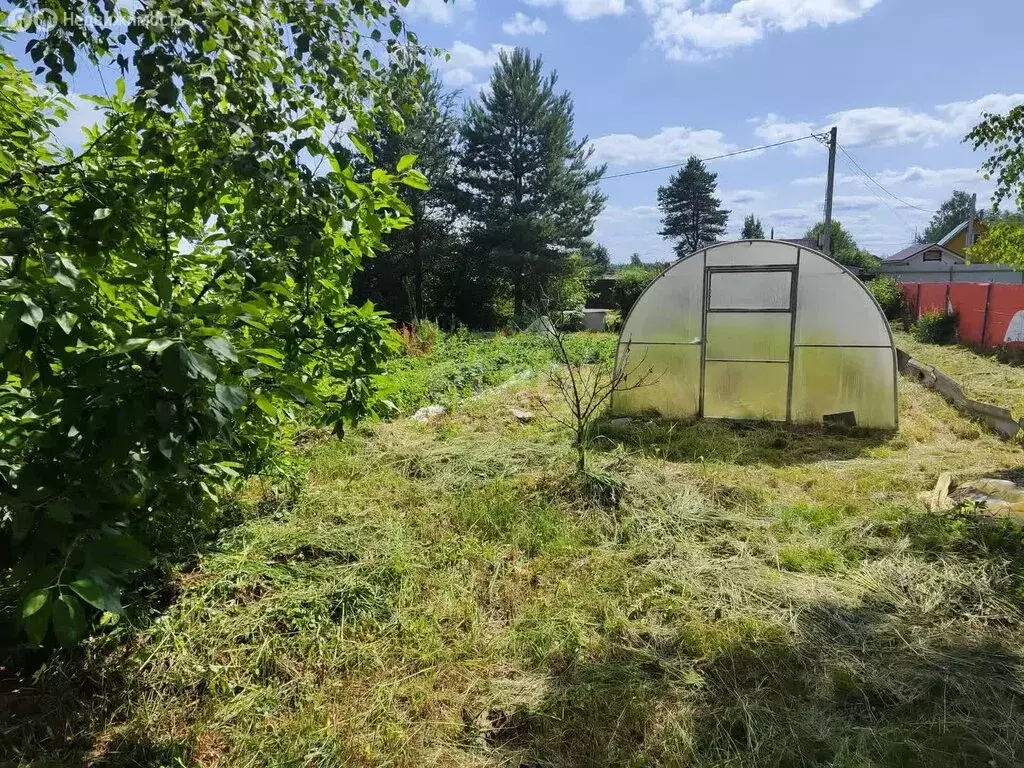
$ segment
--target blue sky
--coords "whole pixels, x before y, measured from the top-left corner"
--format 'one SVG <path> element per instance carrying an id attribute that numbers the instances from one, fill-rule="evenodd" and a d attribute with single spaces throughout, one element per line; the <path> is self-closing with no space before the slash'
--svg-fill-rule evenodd
<path id="1" fill-rule="evenodd" d="M 410 0 L 406 20 L 425 42 L 451 51 L 450 61 L 438 63 L 448 84 L 472 98 L 487 80 L 501 47 L 523 45 L 540 54 L 575 100 L 577 133 L 591 138 L 596 160 L 608 163 L 608 175 L 682 162 L 691 154 L 706 157 L 839 127 L 839 142 L 896 200 L 865 179 L 841 152 L 838 163 L 835 213 L 862 246 L 882 256 L 904 247 L 955 187 L 975 192 L 987 207 L 992 186 L 977 172 L 984 158 L 961 141 L 983 111 L 1003 112 L 1024 101 L 1023 0 L 701 0 L 454 0 Z M 796 237 L 821 218 L 827 155 L 823 145 L 810 140 L 708 164 L 719 174 L 719 192 L 730 215 L 730 235 L 737 236 L 745 214 L 754 213 L 779 237 Z M 670 258 L 672 245 L 661 238 L 655 191 L 672 173 L 663 171 L 601 182 L 609 201 L 594 234 L 620 263 L 637 251 L 647 260 Z M 82 125 L 95 121 L 88 103 L 61 132 L 65 144 L 80 144 Z M 95 70 L 86 66 L 71 85 L 79 93 L 100 92 Z M 23 39 L 12 46 L 21 54 Z"/>
<path id="2" fill-rule="evenodd" d="M 955 187 L 979 193 L 979 203 L 987 206 L 992 186 L 977 173 L 983 158 L 961 140 L 983 111 L 1004 111 L 1024 101 L 1024 47 L 1020 43 L 1024 6 L 1020 0 L 652 0 L 454 0 L 410 0 L 407 20 L 426 42 L 451 50 L 451 60 L 443 65 L 448 83 L 472 96 L 485 81 L 501 46 L 521 45 L 543 55 L 547 67 L 558 70 L 560 86 L 573 94 L 578 134 L 589 136 L 610 174 L 685 161 L 690 154 L 706 157 L 839 126 L 839 143 L 901 203 L 866 180 L 840 152 L 835 212 L 862 246 L 881 256 L 901 249 Z M 821 216 L 827 156 L 824 146 L 808 141 L 709 164 L 719 175 L 719 192 L 731 212 L 730 233 L 736 235 L 746 213 L 756 213 L 779 236 L 799 236 Z M 669 257 L 672 247 L 660 237 L 655 191 L 671 174 L 670 170 L 602 182 L 609 203 L 597 226 L 596 239 L 610 247 L 614 261 L 626 261 L 635 250 L 648 259 Z"/>

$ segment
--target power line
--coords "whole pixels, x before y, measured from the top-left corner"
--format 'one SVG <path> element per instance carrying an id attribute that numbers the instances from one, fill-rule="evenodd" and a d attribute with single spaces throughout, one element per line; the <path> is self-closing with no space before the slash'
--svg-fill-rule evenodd
<path id="1" fill-rule="evenodd" d="M 846 157 L 850 160 L 860 173 L 886 194 L 906 206 L 928 214 L 933 214 L 937 211 L 922 208 L 912 204 L 891 192 L 877 181 L 866 171 L 863 168 L 842 145 L 838 145 L 840 149 Z"/>
<path id="2" fill-rule="evenodd" d="M 809 134 L 801 137 L 749 148 L 704 158 L 700 158 L 701 162 L 708 162 L 781 146 L 813 138 L 818 138 L 817 134 Z M 688 161 L 678 163 L 628 172 L 603 176 L 602 180 L 621 178 L 681 167 Z"/>
<path id="3" fill-rule="evenodd" d="M 910 233 L 915 233 L 916 231 L 890 202 L 873 191 L 865 184 L 863 180 L 858 178 L 858 180 L 869 194 L 888 208 L 893 214 L 907 229 Z M 851 163 L 847 163 L 847 167 L 852 169 Z M 844 163 L 848 162 L 844 157 Z"/>

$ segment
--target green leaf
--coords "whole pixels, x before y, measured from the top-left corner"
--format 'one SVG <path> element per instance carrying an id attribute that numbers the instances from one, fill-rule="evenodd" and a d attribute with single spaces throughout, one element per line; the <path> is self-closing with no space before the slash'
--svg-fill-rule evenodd
<path id="1" fill-rule="evenodd" d="M 47 505 L 46 510 L 46 515 L 52 519 L 65 523 L 72 523 L 74 508 L 70 502 L 64 499 L 59 499 Z"/>
<path id="2" fill-rule="evenodd" d="M 78 319 L 77 315 L 73 313 L 64 311 L 55 318 L 58 325 L 65 334 L 69 335 L 77 323 Z"/>
<path id="3" fill-rule="evenodd" d="M 94 221 L 103 220 L 111 216 L 112 209 L 103 207 L 105 208 L 99 208 L 94 211 L 93 218 Z"/>
<path id="4" fill-rule="evenodd" d="M 22 625 L 27 636 L 33 645 L 41 645 L 46 636 L 52 613 L 52 603 L 47 600 L 47 603 L 34 613 L 22 619 Z"/>
<path id="5" fill-rule="evenodd" d="M 38 326 L 44 315 L 43 310 L 28 297 L 22 297 L 22 301 L 24 308 L 20 318 L 22 322 L 34 328 Z"/>
<path id="6" fill-rule="evenodd" d="M 41 589 L 33 592 L 28 595 L 23 604 L 22 613 L 22 618 L 26 618 L 36 613 L 44 608 L 50 599 L 50 590 L 46 589 Z"/>
<path id="7" fill-rule="evenodd" d="M 397 18 L 392 18 L 390 22 L 390 29 L 393 34 L 397 36 L 401 31 L 403 27 L 402 21 Z"/>
<path id="8" fill-rule="evenodd" d="M 60 643 L 66 647 L 72 646 L 84 635 L 86 627 L 85 613 L 80 600 L 72 595 L 62 594 L 54 605 L 52 618 L 55 635 Z"/>
<path id="9" fill-rule="evenodd" d="M 400 181 L 407 186 L 416 189 L 426 191 L 430 189 L 429 183 L 426 177 L 420 172 L 416 170 L 411 170 L 401 177 Z"/>
<path id="10" fill-rule="evenodd" d="M 367 158 L 370 162 L 374 162 L 374 154 L 370 148 L 360 137 L 355 134 L 349 134 L 349 139 L 358 151 Z"/>
<path id="11" fill-rule="evenodd" d="M 275 418 L 279 415 L 277 409 L 269 398 L 264 394 L 260 393 L 255 396 L 255 403 L 260 410 L 271 417 Z"/>
<path id="12" fill-rule="evenodd" d="M 169 277 L 163 273 L 158 273 L 153 276 L 154 289 L 160 301 L 164 303 L 171 301 L 173 294 L 173 286 Z"/>
<path id="13" fill-rule="evenodd" d="M 215 398 L 222 405 L 223 409 L 229 413 L 233 413 L 241 408 L 247 400 L 247 394 L 246 390 L 238 386 L 230 386 L 219 383 L 215 385 Z"/>
<path id="14" fill-rule="evenodd" d="M 84 578 L 72 582 L 69 586 L 79 597 L 87 603 L 100 610 L 107 610 L 106 606 L 107 602 L 102 589 L 93 579 Z"/>
<path id="15" fill-rule="evenodd" d="M 416 162 L 418 158 L 418 154 L 413 153 L 402 156 L 397 165 L 397 172 L 401 173 L 411 168 Z"/>
<path id="16" fill-rule="evenodd" d="M 232 344 L 227 339 L 222 336 L 215 336 L 204 340 L 203 343 L 211 352 L 216 358 L 222 361 L 238 362 L 238 356 Z"/>

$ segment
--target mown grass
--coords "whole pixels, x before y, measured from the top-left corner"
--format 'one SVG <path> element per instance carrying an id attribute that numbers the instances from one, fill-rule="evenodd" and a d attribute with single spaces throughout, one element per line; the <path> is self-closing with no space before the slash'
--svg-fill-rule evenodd
<path id="1" fill-rule="evenodd" d="M 476 397 L 431 425 L 402 420 L 365 426 L 345 441 L 308 442 L 309 484 L 296 507 L 247 520 L 175 579 L 173 592 L 74 653 L 55 653 L 36 678 L 5 689 L 0 751 L 12 765 L 308 766 L 1012 766 L 1024 763 L 1024 689 L 1022 685 L 1022 547 L 1018 529 L 981 523 L 974 515 L 927 513 L 917 497 L 945 469 L 966 478 L 1019 468 L 1020 450 L 974 429 L 931 391 L 900 381 L 900 433 L 837 432 L 727 423 L 602 425 L 592 458 L 594 477 L 573 479 L 568 441 L 537 408 L 552 392 L 535 380 Z M 523 425 L 508 412 L 510 405 L 535 411 L 538 417 Z"/>
<path id="2" fill-rule="evenodd" d="M 993 354 L 981 354 L 961 345 L 938 345 L 919 342 L 910 333 L 894 330 L 894 336 L 898 347 L 922 362 L 936 367 L 962 384 L 965 394 L 969 397 L 1009 408 L 1016 418 L 1024 417 L 1024 366 L 1001 361 Z"/>

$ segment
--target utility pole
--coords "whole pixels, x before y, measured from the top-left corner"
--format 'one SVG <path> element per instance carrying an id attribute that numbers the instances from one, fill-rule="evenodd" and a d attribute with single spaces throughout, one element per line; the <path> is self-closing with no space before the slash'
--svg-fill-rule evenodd
<path id="1" fill-rule="evenodd" d="M 829 135 L 829 158 L 824 217 L 824 227 L 822 239 L 822 249 L 825 254 L 831 256 L 831 232 L 834 186 L 837 143 L 837 126 L 832 126 Z"/>

